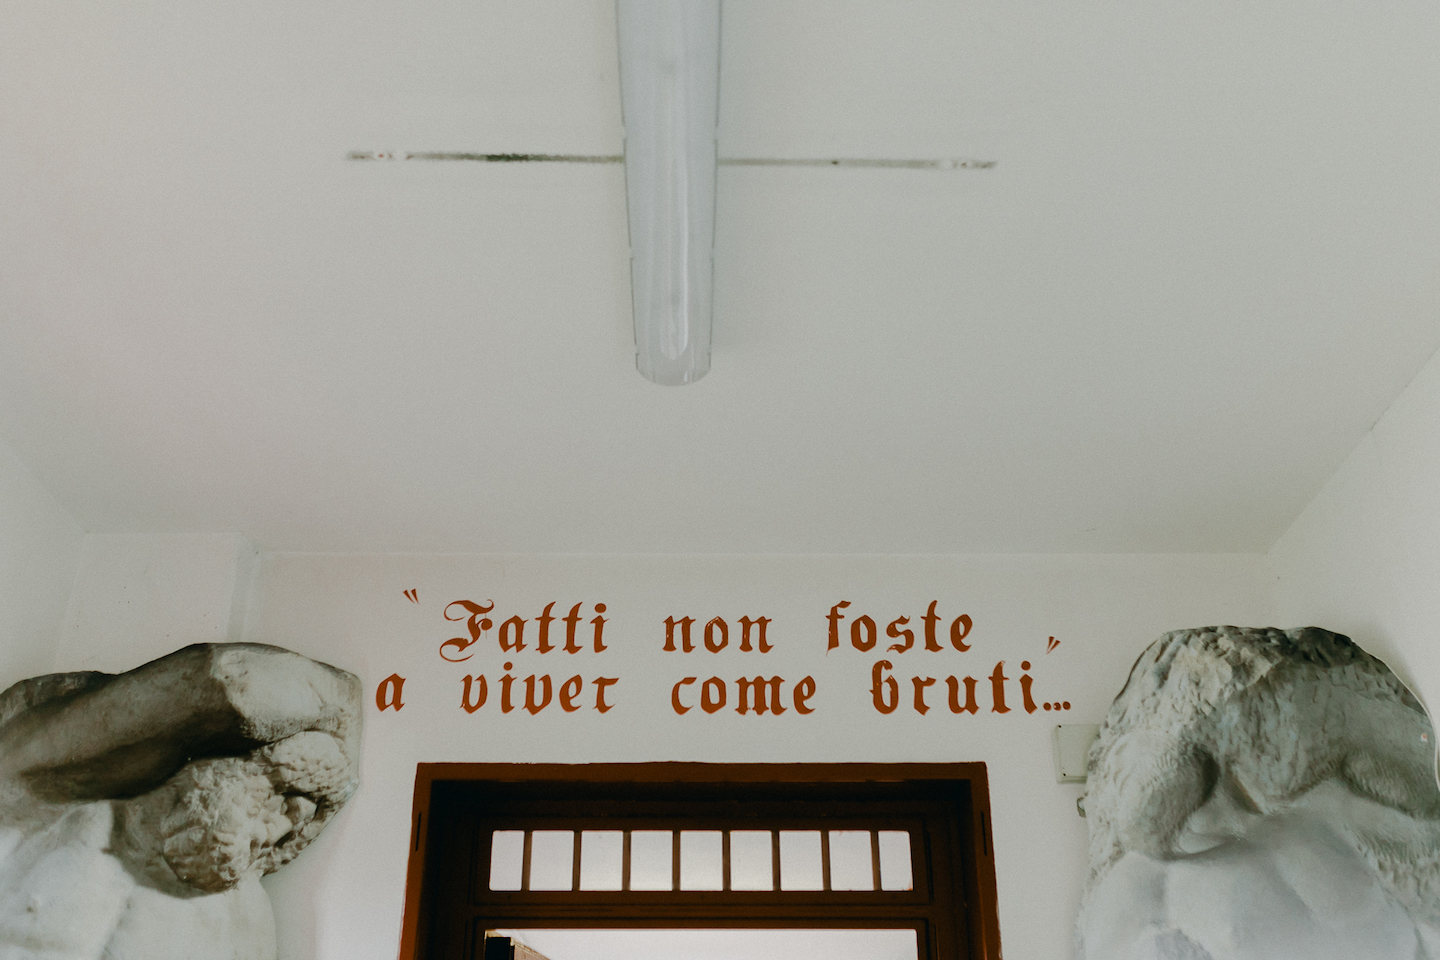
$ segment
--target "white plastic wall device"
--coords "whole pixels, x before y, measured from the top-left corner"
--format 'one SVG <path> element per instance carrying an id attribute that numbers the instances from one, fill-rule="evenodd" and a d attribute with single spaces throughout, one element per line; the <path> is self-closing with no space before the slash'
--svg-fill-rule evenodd
<path id="1" fill-rule="evenodd" d="M 1090 746 L 1098 738 L 1100 726 L 1091 724 L 1056 725 L 1053 731 L 1053 749 L 1056 779 L 1058 783 L 1084 783 L 1087 778 L 1087 759 Z"/>

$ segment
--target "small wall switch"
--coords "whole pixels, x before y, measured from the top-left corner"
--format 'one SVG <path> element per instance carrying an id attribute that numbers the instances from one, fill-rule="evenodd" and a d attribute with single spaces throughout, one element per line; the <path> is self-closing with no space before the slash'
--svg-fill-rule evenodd
<path id="1" fill-rule="evenodd" d="M 1098 738 L 1100 726 L 1089 724 L 1056 725 L 1053 731 L 1053 751 L 1057 783 L 1084 783 L 1087 778 L 1087 759 L 1090 746 Z"/>

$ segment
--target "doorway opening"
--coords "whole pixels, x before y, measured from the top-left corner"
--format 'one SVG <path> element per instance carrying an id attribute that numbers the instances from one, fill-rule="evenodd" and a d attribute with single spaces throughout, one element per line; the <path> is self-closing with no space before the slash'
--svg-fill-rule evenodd
<path id="1" fill-rule="evenodd" d="M 422 764 L 418 767 L 401 960 L 487 960 L 489 955 L 574 960 L 762 957 L 846 960 L 851 955 L 888 960 L 975 960 L 1000 957 L 988 791 L 983 764 L 731 764 L 657 763 L 561 765 Z"/>
<path id="2" fill-rule="evenodd" d="M 602 928 L 598 929 L 504 929 L 489 932 L 485 941 L 484 960 L 917 960 L 919 941 L 911 929 L 642 929 Z"/>

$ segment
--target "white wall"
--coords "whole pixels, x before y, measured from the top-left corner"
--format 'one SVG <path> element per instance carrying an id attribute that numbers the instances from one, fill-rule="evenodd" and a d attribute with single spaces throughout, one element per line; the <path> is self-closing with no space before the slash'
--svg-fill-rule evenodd
<path id="1" fill-rule="evenodd" d="M 23 678 L 52 672 L 55 643 L 74 577 L 83 531 L 77 521 L 54 499 L 4 441 L 0 441 L 0 690 Z"/>
<path id="2" fill-rule="evenodd" d="M 237 641 L 243 633 L 243 615 L 257 552 L 245 538 L 229 534 L 93 534 L 85 536 L 55 653 L 56 669 L 68 671 L 91 670 L 123 672 L 192 643 Z"/>
<path id="3" fill-rule="evenodd" d="M 991 770 L 1003 947 L 1012 959 L 1067 957 L 1084 856 L 1085 827 L 1072 806 L 1081 788 L 1052 783 L 1048 742 L 1052 713 L 954 716 L 944 707 L 943 678 L 951 672 L 985 678 L 997 660 L 1006 660 L 1012 707 L 1019 661 L 1030 659 L 1038 697 L 1070 699 L 1069 722 L 1098 722 L 1141 648 L 1166 629 L 1215 623 L 1319 625 L 1341 630 L 1386 659 L 1432 703 L 1440 696 L 1440 650 L 1428 641 L 1440 607 L 1440 361 L 1432 360 L 1267 556 L 882 557 L 552 557 L 264 555 L 239 536 L 158 534 L 86 536 L 8 452 L 0 447 L 1 666 L 15 678 L 54 669 L 125 670 L 192 641 L 244 639 L 276 643 L 358 673 L 368 692 L 362 791 L 310 852 L 265 882 L 275 899 L 283 958 L 392 957 L 398 933 L 414 763 L 430 760 L 586 762 L 682 759 L 719 761 L 984 760 Z M 562 668 L 530 651 L 513 658 L 518 678 L 535 672 L 618 675 L 615 711 L 501 715 L 494 683 L 502 672 L 492 630 L 472 662 L 445 664 L 436 648 L 462 626 L 443 620 L 444 603 L 462 598 L 497 601 L 496 621 L 516 612 L 533 620 L 546 601 L 608 604 L 607 653 L 578 655 Z M 674 715 L 668 704 L 670 684 L 681 675 L 730 677 L 751 669 L 736 651 L 682 656 L 660 653 L 664 615 L 764 614 L 775 619 L 765 673 L 817 678 L 816 715 L 773 717 Z M 825 651 L 825 611 L 842 597 L 881 623 L 904 612 L 917 619 L 933 598 L 944 616 L 967 611 L 976 621 L 972 652 L 893 656 L 903 688 L 913 672 L 939 677 L 927 717 L 910 710 L 907 688 L 897 713 L 881 717 L 868 702 L 869 667 L 878 652 Z M 482 672 L 492 680 L 491 701 L 473 716 L 458 709 L 459 677 Z M 379 680 L 395 672 L 407 676 L 405 710 L 380 714 L 369 698 Z M 1045 655 L 1045 639 L 1054 635 L 1062 645 Z M 63 623 L 56 622 L 73 579 Z"/>
<path id="4" fill-rule="evenodd" d="M 1433 357 L 1270 552 L 1268 560 L 1274 578 L 1277 619 L 1286 625 L 1315 624 L 1346 633 L 1388 663 L 1433 709 L 1440 704 L 1440 522 L 1440 356 Z"/>
<path id="5" fill-rule="evenodd" d="M 398 942 L 415 763 L 423 761 L 554 762 L 639 761 L 985 761 L 991 781 L 1003 948 L 1011 960 L 1069 957 L 1087 834 L 1074 806 L 1081 787 L 1054 783 L 1048 735 L 1054 722 L 1099 722 L 1142 648 L 1165 630 L 1216 623 L 1268 624 L 1271 604 L 1262 556 L 739 557 L 587 557 L 362 556 L 266 554 L 256 578 L 244 637 L 279 645 L 356 672 L 367 690 L 361 789 L 307 854 L 265 881 L 276 907 L 283 960 L 392 959 Z M 839 599 L 851 600 L 850 618 L 867 612 L 883 626 L 901 613 L 917 621 L 933 598 L 946 622 L 963 611 L 974 618 L 971 651 L 891 655 L 902 688 L 900 709 L 881 716 L 867 691 L 880 648 L 865 655 L 845 645 L 827 655 L 827 610 Z M 670 707 L 671 684 L 683 676 L 732 678 L 761 672 L 794 681 L 808 675 L 818 681 L 812 716 L 738 716 L 733 710 L 677 716 Z M 612 712 L 500 712 L 498 683 L 505 662 L 514 662 L 513 676 L 585 677 L 618 677 Z M 665 616 L 726 617 L 732 626 L 745 614 L 769 616 L 775 650 L 763 657 L 738 651 L 736 635 L 722 653 L 663 653 Z M 449 601 L 495 601 L 495 625 L 512 614 L 528 617 L 531 650 L 502 657 L 492 628 L 465 663 L 447 663 L 437 654 L 440 643 L 466 631 L 442 617 Z M 537 654 L 534 617 L 553 599 L 559 616 L 574 602 L 607 604 L 606 652 Z M 976 716 L 950 714 L 943 679 L 950 674 L 979 678 L 983 710 Z M 1070 700 L 1070 713 L 1019 710 L 1020 662 L 1030 661 L 1036 700 Z M 403 710 L 380 713 L 372 698 L 378 682 L 394 672 L 406 677 Z M 459 707 L 463 675 L 486 674 L 491 699 L 472 716 Z M 1010 714 L 990 713 L 988 676 L 999 660 L 1006 660 Z M 937 676 L 925 717 L 913 711 L 909 675 Z M 1061 646 L 1046 654 L 1051 635 Z"/>
<path id="6" fill-rule="evenodd" d="M 277 644 L 358 673 L 367 692 L 361 790 L 307 854 L 265 881 L 275 904 L 282 960 L 391 959 L 398 943 L 415 763 L 424 761 L 561 762 L 684 760 L 714 761 L 985 761 L 991 778 L 1002 944 L 1011 960 L 1069 958 L 1087 835 L 1073 804 L 1083 787 L 1054 784 L 1048 738 L 1054 722 L 1099 722 L 1139 652 L 1166 629 L 1217 623 L 1269 624 L 1270 586 L 1262 556 L 712 557 L 528 557 L 265 554 L 235 535 L 86 536 L 54 663 L 56 669 L 126 670 L 191 642 L 240 639 Z M 761 673 L 817 680 L 813 715 L 739 716 L 731 710 L 677 716 L 670 707 L 670 686 L 682 676 L 731 678 Z M 846 623 L 866 612 L 881 626 L 905 613 L 916 627 L 930 600 L 939 600 L 944 651 L 894 654 L 855 651 L 842 631 L 842 648 L 827 653 L 827 610 L 839 599 L 851 600 Z M 500 712 L 498 681 L 510 661 L 519 697 L 530 673 L 585 677 L 603 676 L 620 678 L 611 712 Z M 724 653 L 665 654 L 663 620 L 670 614 L 704 620 L 722 614 L 733 627 L 746 614 L 770 616 L 771 654 L 740 653 L 736 631 Z M 529 619 L 530 650 L 504 658 L 492 628 L 462 664 L 440 659 L 438 645 L 465 630 L 442 615 L 447 603 L 460 598 L 496 602 L 495 624 L 514 613 Z M 606 603 L 605 653 L 536 653 L 534 619 L 551 599 L 557 616 L 582 601 L 587 622 L 597 601 Z M 877 713 L 869 695 L 872 664 L 883 655 L 895 663 L 901 706 L 891 715 Z M 977 677 L 982 712 L 956 716 L 946 706 L 945 676 Z M 394 672 L 406 677 L 404 710 L 379 712 L 372 697 L 378 683 Z M 1017 683 L 1027 660 L 1037 701 L 1070 700 L 1072 711 L 1025 713 Z M 461 677 L 486 674 L 490 701 L 472 716 L 459 708 Z M 949 649 L 944 626 L 962 611 L 975 620 L 968 653 Z M 1004 660 L 1010 713 L 991 713 L 988 676 Z M 937 677 L 924 717 L 913 710 L 911 675 Z"/>

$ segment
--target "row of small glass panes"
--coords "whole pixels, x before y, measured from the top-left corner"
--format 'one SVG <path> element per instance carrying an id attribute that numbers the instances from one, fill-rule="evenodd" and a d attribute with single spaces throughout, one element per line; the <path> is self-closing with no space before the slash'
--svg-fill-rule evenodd
<path id="1" fill-rule="evenodd" d="M 829 830 L 823 838 L 820 830 L 582 830 L 496 830 L 492 835 L 489 889 L 497 891 L 674 891 L 774 891 L 777 854 L 780 891 L 905 891 L 913 888 L 909 831 L 900 830 Z M 725 836 L 729 839 L 729 886 L 725 886 Z M 624 849 L 627 833 L 630 845 L 629 876 L 626 884 Z M 674 862 L 677 834 L 679 858 L 678 887 Z M 578 888 L 576 884 L 575 858 L 577 837 L 579 842 Z M 527 878 L 525 852 L 527 832 L 530 846 Z M 826 887 L 825 862 L 828 858 L 829 883 Z"/>

